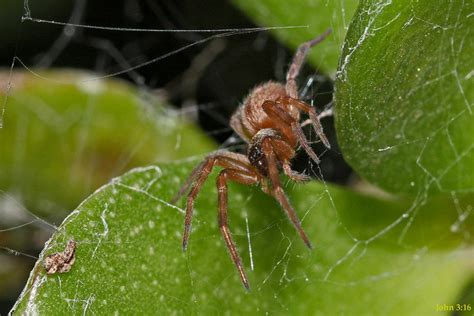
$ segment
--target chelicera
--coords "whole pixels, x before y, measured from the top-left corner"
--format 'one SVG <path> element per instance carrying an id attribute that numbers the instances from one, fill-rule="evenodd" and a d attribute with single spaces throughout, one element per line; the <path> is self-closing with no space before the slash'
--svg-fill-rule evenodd
<path id="1" fill-rule="evenodd" d="M 331 30 L 327 31 L 314 39 L 304 43 L 299 46 L 287 73 L 285 85 L 271 81 L 261 84 L 253 89 L 231 118 L 230 124 L 233 129 L 248 145 L 247 155 L 221 150 L 208 155 L 193 171 L 172 202 L 175 202 L 190 189 L 187 199 L 182 248 L 186 250 L 190 233 L 194 202 L 203 185 L 215 165 L 224 168 L 217 177 L 218 202 L 218 222 L 222 235 L 245 288 L 249 290 L 249 283 L 230 231 L 228 224 L 228 203 L 227 199 L 228 189 L 227 182 L 231 180 L 246 185 L 260 185 L 263 191 L 276 199 L 287 215 L 308 248 L 313 248 L 307 236 L 296 213 L 284 191 L 279 177 L 280 169 L 293 181 L 301 182 L 309 180 L 308 176 L 294 171 L 291 167 L 291 161 L 299 144 L 314 162 L 318 163 L 319 159 L 310 146 L 303 132 L 300 117 L 301 112 L 308 114 L 309 120 L 322 143 L 329 149 L 330 144 L 323 131 L 318 115 L 313 107 L 298 99 L 296 79 L 309 49 L 317 44 L 330 34 Z"/>

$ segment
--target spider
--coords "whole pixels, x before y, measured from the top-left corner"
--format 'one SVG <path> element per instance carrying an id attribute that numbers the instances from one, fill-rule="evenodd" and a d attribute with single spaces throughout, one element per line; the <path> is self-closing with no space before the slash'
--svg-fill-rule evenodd
<path id="1" fill-rule="evenodd" d="M 260 185 L 263 191 L 276 199 L 287 215 L 308 248 L 313 248 L 294 209 L 284 191 L 279 177 L 280 169 L 293 181 L 302 182 L 309 180 L 308 176 L 292 170 L 290 162 L 295 155 L 298 144 L 302 147 L 312 160 L 319 164 L 319 160 L 304 135 L 300 121 L 300 111 L 309 114 L 309 120 L 322 143 L 329 149 L 331 145 L 324 133 L 318 116 L 314 108 L 298 99 L 296 78 L 310 48 L 317 44 L 330 34 L 330 28 L 325 33 L 299 46 L 287 73 L 285 85 L 271 81 L 262 84 L 255 87 L 232 116 L 230 122 L 232 128 L 248 145 L 247 155 L 221 150 L 208 155 L 192 172 L 173 200 L 173 204 L 190 189 L 187 199 L 183 238 L 182 242 L 183 252 L 187 247 L 190 234 L 194 202 L 203 185 L 215 165 L 224 168 L 217 177 L 218 202 L 218 221 L 221 233 L 245 288 L 249 290 L 249 282 L 228 226 L 228 204 L 227 197 L 228 191 L 227 182 L 231 180 L 246 185 Z"/>

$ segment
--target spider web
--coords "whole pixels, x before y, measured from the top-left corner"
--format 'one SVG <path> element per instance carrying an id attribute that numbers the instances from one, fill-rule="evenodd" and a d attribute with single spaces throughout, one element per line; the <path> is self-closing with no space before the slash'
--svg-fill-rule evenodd
<path id="1" fill-rule="evenodd" d="M 159 67 L 160 63 L 169 61 L 181 52 L 199 47 L 198 51 L 193 53 L 196 66 L 182 76 L 188 85 L 181 89 L 187 89 L 187 98 L 180 98 L 181 109 L 165 112 L 169 116 L 183 115 L 196 119 L 201 112 L 214 119 L 213 127 L 206 130 L 207 136 L 223 139 L 222 148 L 242 150 L 242 144 L 234 139 L 228 126 L 228 112 L 225 116 L 215 101 L 200 103 L 196 97 L 197 82 L 193 81 L 193 77 L 203 75 L 206 70 L 197 66 L 203 64 L 208 65 L 214 61 L 219 54 L 236 52 L 226 50 L 218 40 L 224 38 L 228 42 L 233 41 L 234 36 L 251 37 L 253 51 L 257 51 L 268 45 L 268 37 L 262 28 L 210 28 L 200 33 L 195 29 L 178 31 L 169 29 L 176 36 L 182 33 L 191 43 L 174 49 L 168 48 L 164 54 L 149 58 L 138 43 L 127 49 L 117 47 L 104 33 L 99 38 L 89 39 L 78 35 L 78 28 L 96 28 L 94 24 L 84 24 L 87 1 L 76 1 L 68 22 L 58 22 L 48 18 L 35 18 L 35 11 L 30 10 L 31 1 L 25 0 L 22 18 L 24 23 L 34 26 L 26 30 L 26 35 L 35 35 L 34 27 L 40 26 L 61 32 L 47 49 L 39 52 L 36 62 L 27 63 L 16 52 L 10 67 L 11 74 L 6 82 L 7 97 L 1 109 L 0 122 L 8 115 L 8 93 L 15 82 L 13 72 L 19 67 L 31 74 L 54 84 L 54 79 L 36 71 L 35 67 L 53 68 L 72 41 L 94 46 L 97 51 L 96 56 L 91 59 L 89 68 L 103 74 L 89 77 L 95 82 L 110 77 L 127 78 L 137 85 L 145 96 L 158 86 L 139 71 L 148 66 Z M 260 284 L 254 286 L 258 289 L 265 287 L 271 278 L 278 274 L 285 288 L 298 281 L 329 283 L 339 287 L 347 287 L 362 283 L 375 284 L 381 280 L 395 278 L 416 265 L 432 246 L 432 239 L 410 251 L 412 256 L 396 269 L 377 271 L 360 279 L 332 280 L 333 273 L 347 264 L 356 265 L 366 256 L 369 249 L 395 230 L 398 237 L 399 245 L 409 247 L 404 241 L 421 210 L 428 201 L 428 192 L 442 175 L 434 175 L 423 168 L 424 146 L 418 160 L 420 167 L 428 174 L 426 183 L 406 210 L 368 238 L 359 238 L 345 224 L 325 173 L 320 166 L 309 163 L 303 169 L 318 176 L 324 188 L 320 196 L 311 201 L 306 209 L 298 210 L 304 225 L 305 219 L 311 212 L 316 212 L 323 199 L 327 199 L 332 206 L 332 219 L 343 231 L 349 241 L 343 255 L 327 263 L 321 279 L 311 280 L 304 274 L 292 275 L 291 268 L 296 251 L 292 251 L 298 242 L 293 231 L 284 229 L 287 223 L 284 219 L 273 221 L 265 227 L 255 227 L 248 212 L 252 191 L 247 198 L 242 198 L 241 216 L 245 219 L 245 226 L 236 227 L 234 233 L 240 240 L 239 249 L 249 252 L 244 257 L 250 259 L 244 265 L 252 271 L 260 263 L 253 243 L 255 238 L 262 238 L 266 230 L 276 226 L 280 232 L 280 239 L 274 242 L 283 252 L 274 259 L 274 264 Z M 35 211 L 28 211 L 23 205 L 22 192 L 11 192 L 5 188 L 0 200 L 3 227 L 0 233 L 13 233 L 17 236 L 23 234 L 26 226 L 35 226 L 34 232 L 40 235 L 38 243 L 42 245 L 56 226 L 38 216 Z M 456 211 L 456 220 L 448 225 L 445 233 L 462 235 L 467 244 L 471 239 L 470 232 L 465 223 L 472 213 L 472 205 L 463 204 L 456 192 L 449 192 Z M 303 77 L 300 91 L 302 98 L 311 101 L 320 96 L 318 87 L 326 82 L 323 76 L 313 73 Z M 279 49 L 274 63 L 274 77 L 283 81 L 289 54 L 283 49 Z M 83 299 L 73 297 L 72 301 L 82 305 L 84 313 L 94 311 L 94 300 L 91 296 Z M 148 28 L 132 30 L 128 28 L 111 26 L 107 31 L 117 32 L 158 33 L 162 30 Z M 456 159 L 446 168 L 452 168 L 472 146 L 460 153 L 452 146 Z M 47 108 L 41 108 L 36 112 L 46 121 L 52 120 Z M 199 162 L 206 152 L 177 161 L 183 164 L 190 160 Z M 279 291 L 275 289 L 275 300 L 285 309 L 289 309 L 288 303 L 279 298 Z M 11 254 L 3 255 L 2 262 L 7 262 L 10 269 L 14 268 Z M 218 67 L 227 67 L 233 60 L 224 58 L 217 63 Z M 165 93 L 168 100 L 173 100 L 173 90 L 161 89 L 158 93 Z M 449 122 L 440 132 L 449 136 Z M 182 145 L 179 140 L 182 135 L 177 135 L 175 149 L 179 149 Z M 59 127 L 66 128 L 66 120 L 57 120 Z M 163 17 L 161 22 L 166 26 L 169 22 Z M 19 248 L 14 243 L 6 249 Z M 261 307 L 265 311 L 271 311 L 271 307 Z M 322 153 L 323 161 L 330 154 Z M 291 191 L 292 185 L 287 183 L 286 187 Z M 9 129 L 8 125 L 3 125 L 2 129 Z M 378 8 L 383 12 L 384 4 Z M 17 133 L 21 136 L 21 125 Z M 424 142 L 429 145 L 429 137 Z M 167 83 L 174 83 L 171 78 Z M 29 248 L 22 252 L 28 253 Z M 386 151 L 391 145 L 387 144 Z"/>

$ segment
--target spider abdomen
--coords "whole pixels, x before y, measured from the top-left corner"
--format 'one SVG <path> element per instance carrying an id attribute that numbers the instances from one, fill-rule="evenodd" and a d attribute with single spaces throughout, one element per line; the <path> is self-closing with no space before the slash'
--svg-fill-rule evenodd
<path id="1" fill-rule="evenodd" d="M 280 99 L 287 96 L 285 88 L 283 84 L 276 82 L 270 81 L 253 88 L 253 89 L 234 114 L 231 119 L 230 125 L 243 139 L 249 142 L 252 137 L 258 133 L 260 129 L 269 128 L 278 129 L 262 108 L 263 103 L 266 101 L 273 101 L 277 102 Z M 287 113 L 297 120 L 299 120 L 299 111 L 295 108 L 291 106 L 287 106 Z"/>

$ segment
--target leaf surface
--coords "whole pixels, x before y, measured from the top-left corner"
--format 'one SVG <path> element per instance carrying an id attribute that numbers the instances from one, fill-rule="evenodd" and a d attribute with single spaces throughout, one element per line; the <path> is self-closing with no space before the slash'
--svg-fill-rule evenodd
<path id="1" fill-rule="evenodd" d="M 348 32 L 336 80 L 336 121 L 338 138 L 345 158 L 362 177 L 386 190 L 399 194 L 404 192 L 413 194 L 424 191 L 459 192 L 474 192 L 474 81 L 472 77 L 474 66 L 472 33 L 474 29 L 474 3 L 470 1 L 406 1 L 362 1 Z"/>
<path id="2" fill-rule="evenodd" d="M 168 203 L 197 161 L 134 169 L 101 188 L 81 204 L 64 222 L 46 246 L 16 307 L 16 313 L 63 314 L 91 313 L 98 314 L 129 314 L 139 312 L 144 314 L 199 313 L 241 313 L 330 314 L 337 313 L 401 315 L 418 315 L 432 312 L 438 302 L 453 302 L 472 273 L 472 251 L 465 247 L 462 234 L 453 234 L 445 224 L 456 221 L 457 212 L 445 212 L 452 202 L 441 200 L 427 203 L 379 200 L 320 183 L 312 183 L 289 188 L 293 205 L 303 219 L 303 225 L 315 246 L 313 252 L 306 248 L 276 202 L 254 187 L 230 186 L 229 210 L 231 227 L 250 279 L 251 292 L 245 291 L 231 262 L 217 227 L 216 206 L 215 171 L 198 198 L 188 252 L 183 253 L 180 246 L 184 215 L 182 209 Z M 76 258 L 70 273 L 46 275 L 41 263 L 45 256 L 62 250 L 70 239 L 77 241 Z M 462 208 L 474 201 L 468 197 L 459 197 Z M 465 223 L 472 235 L 472 217 Z M 410 222 L 405 214 L 412 215 L 415 210 L 418 215 Z M 249 269 L 253 260 L 254 270 Z"/>

